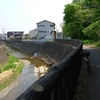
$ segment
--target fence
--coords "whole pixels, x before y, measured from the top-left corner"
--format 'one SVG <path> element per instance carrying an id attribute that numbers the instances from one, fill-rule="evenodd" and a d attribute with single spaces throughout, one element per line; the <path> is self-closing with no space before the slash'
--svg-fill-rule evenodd
<path id="1" fill-rule="evenodd" d="M 34 83 L 22 94 L 17 98 L 15 99 L 18 100 L 72 100 L 74 96 L 75 92 L 75 89 L 77 85 L 77 82 L 81 67 L 82 61 L 82 42 L 80 41 L 75 40 L 71 40 L 71 45 L 73 41 L 74 44 L 75 42 L 75 41 L 78 42 L 78 43 L 75 49 L 73 49 L 63 60 L 62 59 L 60 63 L 53 67 L 47 72 L 49 73 L 47 73 Z M 5 42 L 9 44 L 11 44 L 7 42 L 7 41 Z M 75 46 L 77 44 L 73 45 Z M 66 42 L 65 44 L 67 44 Z M 64 45 L 64 42 L 63 43 Z M 56 51 L 55 52 L 56 54 Z"/>

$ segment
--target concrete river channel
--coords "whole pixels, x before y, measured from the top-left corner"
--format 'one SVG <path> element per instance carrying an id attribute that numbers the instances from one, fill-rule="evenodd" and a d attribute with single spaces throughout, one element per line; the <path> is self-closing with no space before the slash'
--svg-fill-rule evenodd
<path id="1" fill-rule="evenodd" d="M 50 67 L 43 62 L 39 60 L 35 60 L 31 59 L 31 58 L 30 56 L 17 51 L 13 50 L 9 48 L 8 51 L 18 58 L 19 60 L 23 61 L 24 65 L 22 72 L 18 78 L 11 84 L 7 87 L 1 91 L 0 92 L 0 100 L 14 100 L 20 95 L 30 86 L 43 75 L 47 72 Z"/>

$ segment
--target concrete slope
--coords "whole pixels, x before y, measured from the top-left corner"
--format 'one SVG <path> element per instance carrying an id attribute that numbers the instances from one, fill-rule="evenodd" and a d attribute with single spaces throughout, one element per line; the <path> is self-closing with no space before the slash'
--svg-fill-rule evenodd
<path id="1" fill-rule="evenodd" d="M 7 62 L 9 57 L 7 54 L 8 53 L 6 48 L 5 44 L 0 43 L 0 68 L 4 66 Z"/>

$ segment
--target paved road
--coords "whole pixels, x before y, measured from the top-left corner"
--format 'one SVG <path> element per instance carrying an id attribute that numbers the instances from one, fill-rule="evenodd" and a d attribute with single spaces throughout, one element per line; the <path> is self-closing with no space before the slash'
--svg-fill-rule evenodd
<path id="1" fill-rule="evenodd" d="M 89 86 L 89 92 L 88 99 L 86 100 L 100 100 L 100 50 L 99 49 L 89 48 L 89 49 L 91 53 L 90 57 L 91 65 L 92 65 L 91 68 L 90 82 L 88 83 L 90 83 Z"/>

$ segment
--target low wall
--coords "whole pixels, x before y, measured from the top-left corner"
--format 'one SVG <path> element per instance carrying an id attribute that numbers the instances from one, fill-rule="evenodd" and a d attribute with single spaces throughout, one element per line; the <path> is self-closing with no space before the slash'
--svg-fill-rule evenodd
<path id="1" fill-rule="evenodd" d="M 74 94 L 75 94 L 75 90 L 77 85 L 78 77 L 81 69 L 82 61 L 82 41 L 78 40 L 55 40 L 54 42 L 50 43 L 39 43 L 24 41 L 5 41 L 7 45 L 11 46 L 12 47 L 16 48 L 22 52 L 26 53 L 27 54 L 32 55 L 36 52 L 40 53 L 40 56 L 43 57 L 46 55 L 47 57 L 47 55 L 56 60 L 58 64 L 57 64 L 53 67 L 51 67 L 47 73 L 34 83 L 23 93 L 15 100 L 73 100 Z"/>

